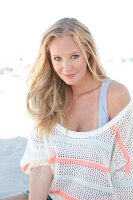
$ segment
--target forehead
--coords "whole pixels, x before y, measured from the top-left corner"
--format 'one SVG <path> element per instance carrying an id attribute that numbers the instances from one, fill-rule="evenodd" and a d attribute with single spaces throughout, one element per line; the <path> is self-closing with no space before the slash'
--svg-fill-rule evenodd
<path id="1" fill-rule="evenodd" d="M 78 45 L 74 40 L 72 36 L 60 36 L 62 37 L 57 37 L 53 38 L 50 44 L 50 45 L 49 49 L 51 54 L 57 54 L 70 53 L 77 52 L 81 52 L 81 50 Z"/>

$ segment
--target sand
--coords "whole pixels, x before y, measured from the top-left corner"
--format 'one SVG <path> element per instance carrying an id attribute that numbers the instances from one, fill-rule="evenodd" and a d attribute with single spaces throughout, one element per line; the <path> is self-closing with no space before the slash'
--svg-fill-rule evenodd
<path id="1" fill-rule="evenodd" d="M 1 198 L 15 194 L 21 193 L 26 190 L 28 189 L 29 177 L 29 176 L 24 174 L 21 169 L 20 166 L 20 160 L 22 156 L 26 145 L 27 139 L 19 136 L 19 137 L 12 138 L 8 139 L 0 139 L 0 198 Z"/>

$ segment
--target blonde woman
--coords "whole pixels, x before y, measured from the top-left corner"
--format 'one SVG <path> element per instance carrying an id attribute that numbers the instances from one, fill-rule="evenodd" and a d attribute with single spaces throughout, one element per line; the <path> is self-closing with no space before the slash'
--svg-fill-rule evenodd
<path id="1" fill-rule="evenodd" d="M 43 36 L 38 56 L 30 74 L 30 88 L 27 97 L 27 107 L 30 114 L 35 121 L 35 126 L 29 138 L 25 152 L 21 162 L 21 166 L 24 172 L 30 174 L 30 182 L 28 200 L 54 199 L 83 200 L 96 200 L 100 199 L 109 200 L 127 200 L 133 198 L 132 150 L 133 136 L 133 105 L 127 88 L 122 84 L 109 78 L 103 69 L 98 54 L 92 35 L 86 26 L 74 18 L 65 18 L 59 20 L 49 28 Z M 20 195 L 17 199 L 25 198 Z"/>

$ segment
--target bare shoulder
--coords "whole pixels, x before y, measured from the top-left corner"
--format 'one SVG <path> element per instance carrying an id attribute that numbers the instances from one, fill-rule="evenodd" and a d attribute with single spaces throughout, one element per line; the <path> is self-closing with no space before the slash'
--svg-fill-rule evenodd
<path id="1" fill-rule="evenodd" d="M 123 84 L 119 82 L 113 80 L 110 84 L 108 92 L 108 110 L 110 118 L 111 119 L 115 116 L 129 103 L 131 99 L 130 94 L 126 86 Z"/>

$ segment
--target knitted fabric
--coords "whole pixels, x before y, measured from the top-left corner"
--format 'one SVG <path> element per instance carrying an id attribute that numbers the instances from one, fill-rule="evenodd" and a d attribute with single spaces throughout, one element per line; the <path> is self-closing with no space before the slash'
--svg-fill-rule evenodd
<path id="1" fill-rule="evenodd" d="M 21 162 L 21 167 L 25 173 L 30 173 L 30 169 L 34 167 L 46 165 L 50 166 L 53 174 L 53 178 L 49 192 L 52 199 L 57 200 L 122 200 L 129 200 L 133 199 L 133 104 L 131 101 L 121 112 L 105 125 L 93 131 L 85 132 L 81 132 L 71 131 L 58 124 L 55 127 L 51 135 L 45 135 L 42 140 L 39 136 L 38 130 L 34 128 L 32 133 L 28 140 L 26 149 Z"/>

